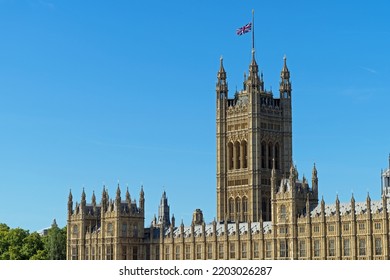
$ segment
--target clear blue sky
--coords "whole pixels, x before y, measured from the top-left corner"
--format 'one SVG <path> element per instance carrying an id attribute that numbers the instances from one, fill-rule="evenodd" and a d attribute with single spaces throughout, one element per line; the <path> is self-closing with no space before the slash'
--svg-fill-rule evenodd
<path id="1" fill-rule="evenodd" d="M 364 200 L 369 190 L 372 199 L 380 199 L 380 170 L 387 167 L 390 148 L 390 54 L 390 21 L 388 17 L 390 6 L 388 1 L 213 1 L 110 1 L 0 0 L 0 221 L 10 226 L 36 230 L 49 226 L 55 217 L 61 227 L 65 225 L 68 193 L 71 188 L 75 200 L 79 201 L 84 186 L 89 201 L 94 189 L 99 201 L 104 182 L 113 198 L 118 180 L 124 194 L 127 184 L 133 197 L 137 198 L 143 183 L 146 199 L 146 226 L 150 223 L 163 191 L 167 192 L 171 209 L 177 219 L 189 224 L 193 209 L 202 208 L 207 222 L 216 216 L 215 85 L 220 56 L 223 55 L 231 94 L 242 85 L 243 73 L 248 70 L 251 53 L 251 35 L 237 36 L 234 31 L 251 20 L 251 10 L 255 9 L 256 58 L 264 76 L 266 89 L 273 88 L 276 95 L 284 56 L 286 54 L 293 87 L 293 157 L 301 176 L 310 177 L 313 163 L 318 167 L 319 191 L 327 203 L 333 203 L 338 192 L 341 201 L 349 200 L 353 191 L 356 200 Z"/>

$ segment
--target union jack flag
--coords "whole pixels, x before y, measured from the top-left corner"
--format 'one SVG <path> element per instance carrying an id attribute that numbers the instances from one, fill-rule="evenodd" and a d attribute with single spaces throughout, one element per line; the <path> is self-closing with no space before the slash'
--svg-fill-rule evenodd
<path id="1" fill-rule="evenodd" d="M 252 23 L 249 23 L 245 25 L 244 26 L 239 28 L 236 30 L 236 34 L 240 36 L 251 31 L 252 25 Z"/>

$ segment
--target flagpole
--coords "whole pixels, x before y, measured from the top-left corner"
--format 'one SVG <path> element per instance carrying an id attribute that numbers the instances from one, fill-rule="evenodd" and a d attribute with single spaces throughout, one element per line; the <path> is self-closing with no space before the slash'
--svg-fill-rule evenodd
<path id="1" fill-rule="evenodd" d="M 255 49 L 254 33 L 255 29 L 254 26 L 254 9 L 252 9 L 252 51 L 256 50 Z"/>

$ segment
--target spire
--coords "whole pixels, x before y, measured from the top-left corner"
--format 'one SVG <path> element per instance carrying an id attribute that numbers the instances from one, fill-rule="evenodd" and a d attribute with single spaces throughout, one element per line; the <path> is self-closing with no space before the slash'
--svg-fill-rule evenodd
<path id="1" fill-rule="evenodd" d="M 284 60 L 284 64 L 281 72 L 281 78 L 284 79 L 288 80 L 290 77 L 290 73 L 287 66 L 286 59 L 287 61 L 286 55 L 284 55 L 283 60 Z"/>
<path id="2" fill-rule="evenodd" d="M 291 90 L 292 92 L 290 78 L 290 73 L 288 69 L 286 60 L 287 60 L 286 56 L 284 56 L 283 61 L 284 59 L 283 69 L 282 67 L 281 76 L 280 87 L 279 89 L 281 98 L 290 98 L 291 96 Z"/>
<path id="3" fill-rule="evenodd" d="M 312 189 L 316 196 L 318 197 L 318 180 L 317 171 L 315 163 L 313 164 L 312 175 Z"/>
<path id="4" fill-rule="evenodd" d="M 116 195 L 114 203 L 115 208 L 114 206 L 114 208 L 117 213 L 120 213 L 122 211 L 121 208 L 121 192 L 119 183 L 119 179 L 118 182 L 117 188 L 116 192 Z"/>
<path id="5" fill-rule="evenodd" d="M 106 191 L 105 186 L 103 186 L 102 197 L 101 203 L 102 205 L 102 210 L 104 213 L 107 209 L 108 203 L 108 196 Z"/>
<path id="6" fill-rule="evenodd" d="M 120 203 L 121 197 L 121 193 L 119 183 L 118 183 L 117 187 L 116 196 L 116 200 L 119 200 Z"/>
<path id="7" fill-rule="evenodd" d="M 68 199 L 69 202 L 72 202 L 73 198 L 72 193 L 70 188 Z"/>
<path id="8" fill-rule="evenodd" d="M 83 189 L 81 199 L 81 203 L 84 201 L 86 201 L 86 196 L 84 188 Z"/>
<path id="9" fill-rule="evenodd" d="M 171 220 L 171 224 L 174 229 L 175 226 L 175 217 L 173 213 Z"/>
<path id="10" fill-rule="evenodd" d="M 249 69 L 249 74 L 248 79 L 252 78 L 252 82 L 257 82 L 259 81 L 258 70 L 258 66 L 255 57 L 255 51 L 256 50 L 252 49 L 252 58 L 251 63 Z"/>
<path id="11" fill-rule="evenodd" d="M 81 214 L 85 214 L 86 212 L 86 196 L 84 188 L 83 189 L 81 197 L 80 208 Z"/>
<path id="12" fill-rule="evenodd" d="M 161 200 L 162 201 L 166 199 L 166 192 L 164 189 Z"/>
<path id="13" fill-rule="evenodd" d="M 317 171 L 315 163 L 314 162 L 312 172 L 312 176 L 313 178 L 317 178 Z"/>
<path id="14" fill-rule="evenodd" d="M 369 193 L 369 192 L 367 193 L 366 204 L 368 211 L 369 209 L 368 214 L 371 214 L 371 199 Z"/>
<path id="15" fill-rule="evenodd" d="M 217 81 L 216 85 L 217 99 L 227 99 L 228 89 L 228 85 L 226 79 L 226 72 L 223 65 L 223 58 L 221 55 L 220 60 L 220 66 L 219 70 L 217 74 Z"/>
<path id="16" fill-rule="evenodd" d="M 354 216 L 355 213 L 355 201 L 353 193 L 352 192 L 351 203 L 351 211 Z"/>
<path id="17" fill-rule="evenodd" d="M 220 60 L 220 66 L 219 70 L 217 74 L 217 89 L 219 89 L 221 91 L 227 90 L 226 76 L 226 72 L 223 65 L 223 58 L 221 55 Z"/>
<path id="18" fill-rule="evenodd" d="M 68 202 L 68 213 L 70 216 L 73 212 L 73 198 L 71 190 L 69 191 Z"/>
<path id="19" fill-rule="evenodd" d="M 86 205 L 86 196 L 84 188 L 83 187 L 83 191 L 82 192 L 80 205 L 82 209 L 84 209 Z"/>
<path id="20" fill-rule="evenodd" d="M 220 60 L 220 66 L 217 76 L 219 81 L 220 80 L 226 80 L 226 72 L 223 65 L 223 58 L 221 55 Z"/>
<path id="21" fill-rule="evenodd" d="M 226 80 L 226 72 L 224 67 L 223 66 L 223 57 L 221 56 L 219 63 L 219 70 L 217 74 L 217 82 L 215 88 L 217 100 L 217 105 L 220 110 L 221 108 L 221 112 L 225 112 L 224 111 L 228 97 L 228 84 Z"/>
<path id="22" fill-rule="evenodd" d="M 371 199 L 369 193 L 367 193 L 366 204 L 367 210 L 367 214 L 369 215 L 373 214 L 371 212 Z"/>
<path id="23" fill-rule="evenodd" d="M 126 193 L 126 201 L 129 205 L 131 202 L 131 198 L 128 187 L 127 186 Z"/>
<path id="24" fill-rule="evenodd" d="M 96 197 L 94 191 L 93 192 L 92 197 L 91 202 L 92 200 L 92 205 L 95 206 L 96 206 Z"/>
<path id="25" fill-rule="evenodd" d="M 139 203 L 140 205 L 139 206 L 142 211 L 144 211 L 145 203 L 144 192 L 142 184 L 141 186 L 140 194 Z"/>
<path id="26" fill-rule="evenodd" d="M 161 198 L 159 207 L 158 212 L 158 223 L 163 225 L 163 227 L 168 227 L 170 224 L 170 211 L 168 203 L 168 200 L 166 196 L 166 192 L 164 191 Z"/>

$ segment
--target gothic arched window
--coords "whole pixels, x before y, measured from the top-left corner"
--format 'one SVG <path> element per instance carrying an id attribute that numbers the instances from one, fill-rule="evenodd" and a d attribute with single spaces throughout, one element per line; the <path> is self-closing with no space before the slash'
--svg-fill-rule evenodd
<path id="1" fill-rule="evenodd" d="M 248 141 L 244 140 L 241 142 L 242 154 L 242 166 L 243 168 L 247 168 L 248 166 L 247 161 L 248 163 L 247 147 L 247 142 Z"/>
<path id="2" fill-rule="evenodd" d="M 275 169 L 279 169 L 280 168 L 279 163 L 280 163 L 279 159 L 280 155 L 280 150 L 279 143 L 276 143 L 275 146 L 275 156 L 274 154 L 275 162 Z"/>
<path id="3" fill-rule="evenodd" d="M 248 221 L 248 200 L 246 196 L 245 195 L 242 199 L 242 207 L 243 217 L 243 221 L 246 222 Z"/>
<path id="4" fill-rule="evenodd" d="M 227 153 L 228 153 L 227 157 L 228 165 L 228 170 L 229 170 L 233 169 L 233 144 L 234 143 L 230 142 L 228 144 L 228 149 Z"/>
<path id="5" fill-rule="evenodd" d="M 272 142 L 269 142 L 268 147 L 268 168 L 271 169 L 272 169 L 272 161 L 274 157 L 273 149 L 273 145 Z"/>
<path id="6" fill-rule="evenodd" d="M 241 200 L 238 196 L 236 199 L 236 218 L 237 216 L 236 220 L 239 221 L 241 220 Z"/>
<path id="7" fill-rule="evenodd" d="M 286 218 L 286 207 L 285 205 L 281 205 L 280 210 L 280 218 L 283 220 L 287 219 Z"/>
<path id="8" fill-rule="evenodd" d="M 112 236 L 113 234 L 113 225 L 111 222 L 107 224 L 107 234 L 108 236 Z"/>
<path id="9" fill-rule="evenodd" d="M 229 200 L 229 220 L 233 220 L 234 218 L 234 200 L 235 199 L 231 198 Z"/>
<path id="10" fill-rule="evenodd" d="M 78 225 L 74 225 L 73 228 L 73 232 L 71 232 L 75 235 L 78 235 Z"/>
<path id="11" fill-rule="evenodd" d="M 240 169 L 240 144 L 237 140 L 234 145 L 234 152 L 235 160 L 234 165 L 235 163 L 235 169 Z"/>
<path id="12" fill-rule="evenodd" d="M 263 142 L 261 144 L 261 166 L 262 168 L 266 168 L 266 144 L 267 143 Z"/>

